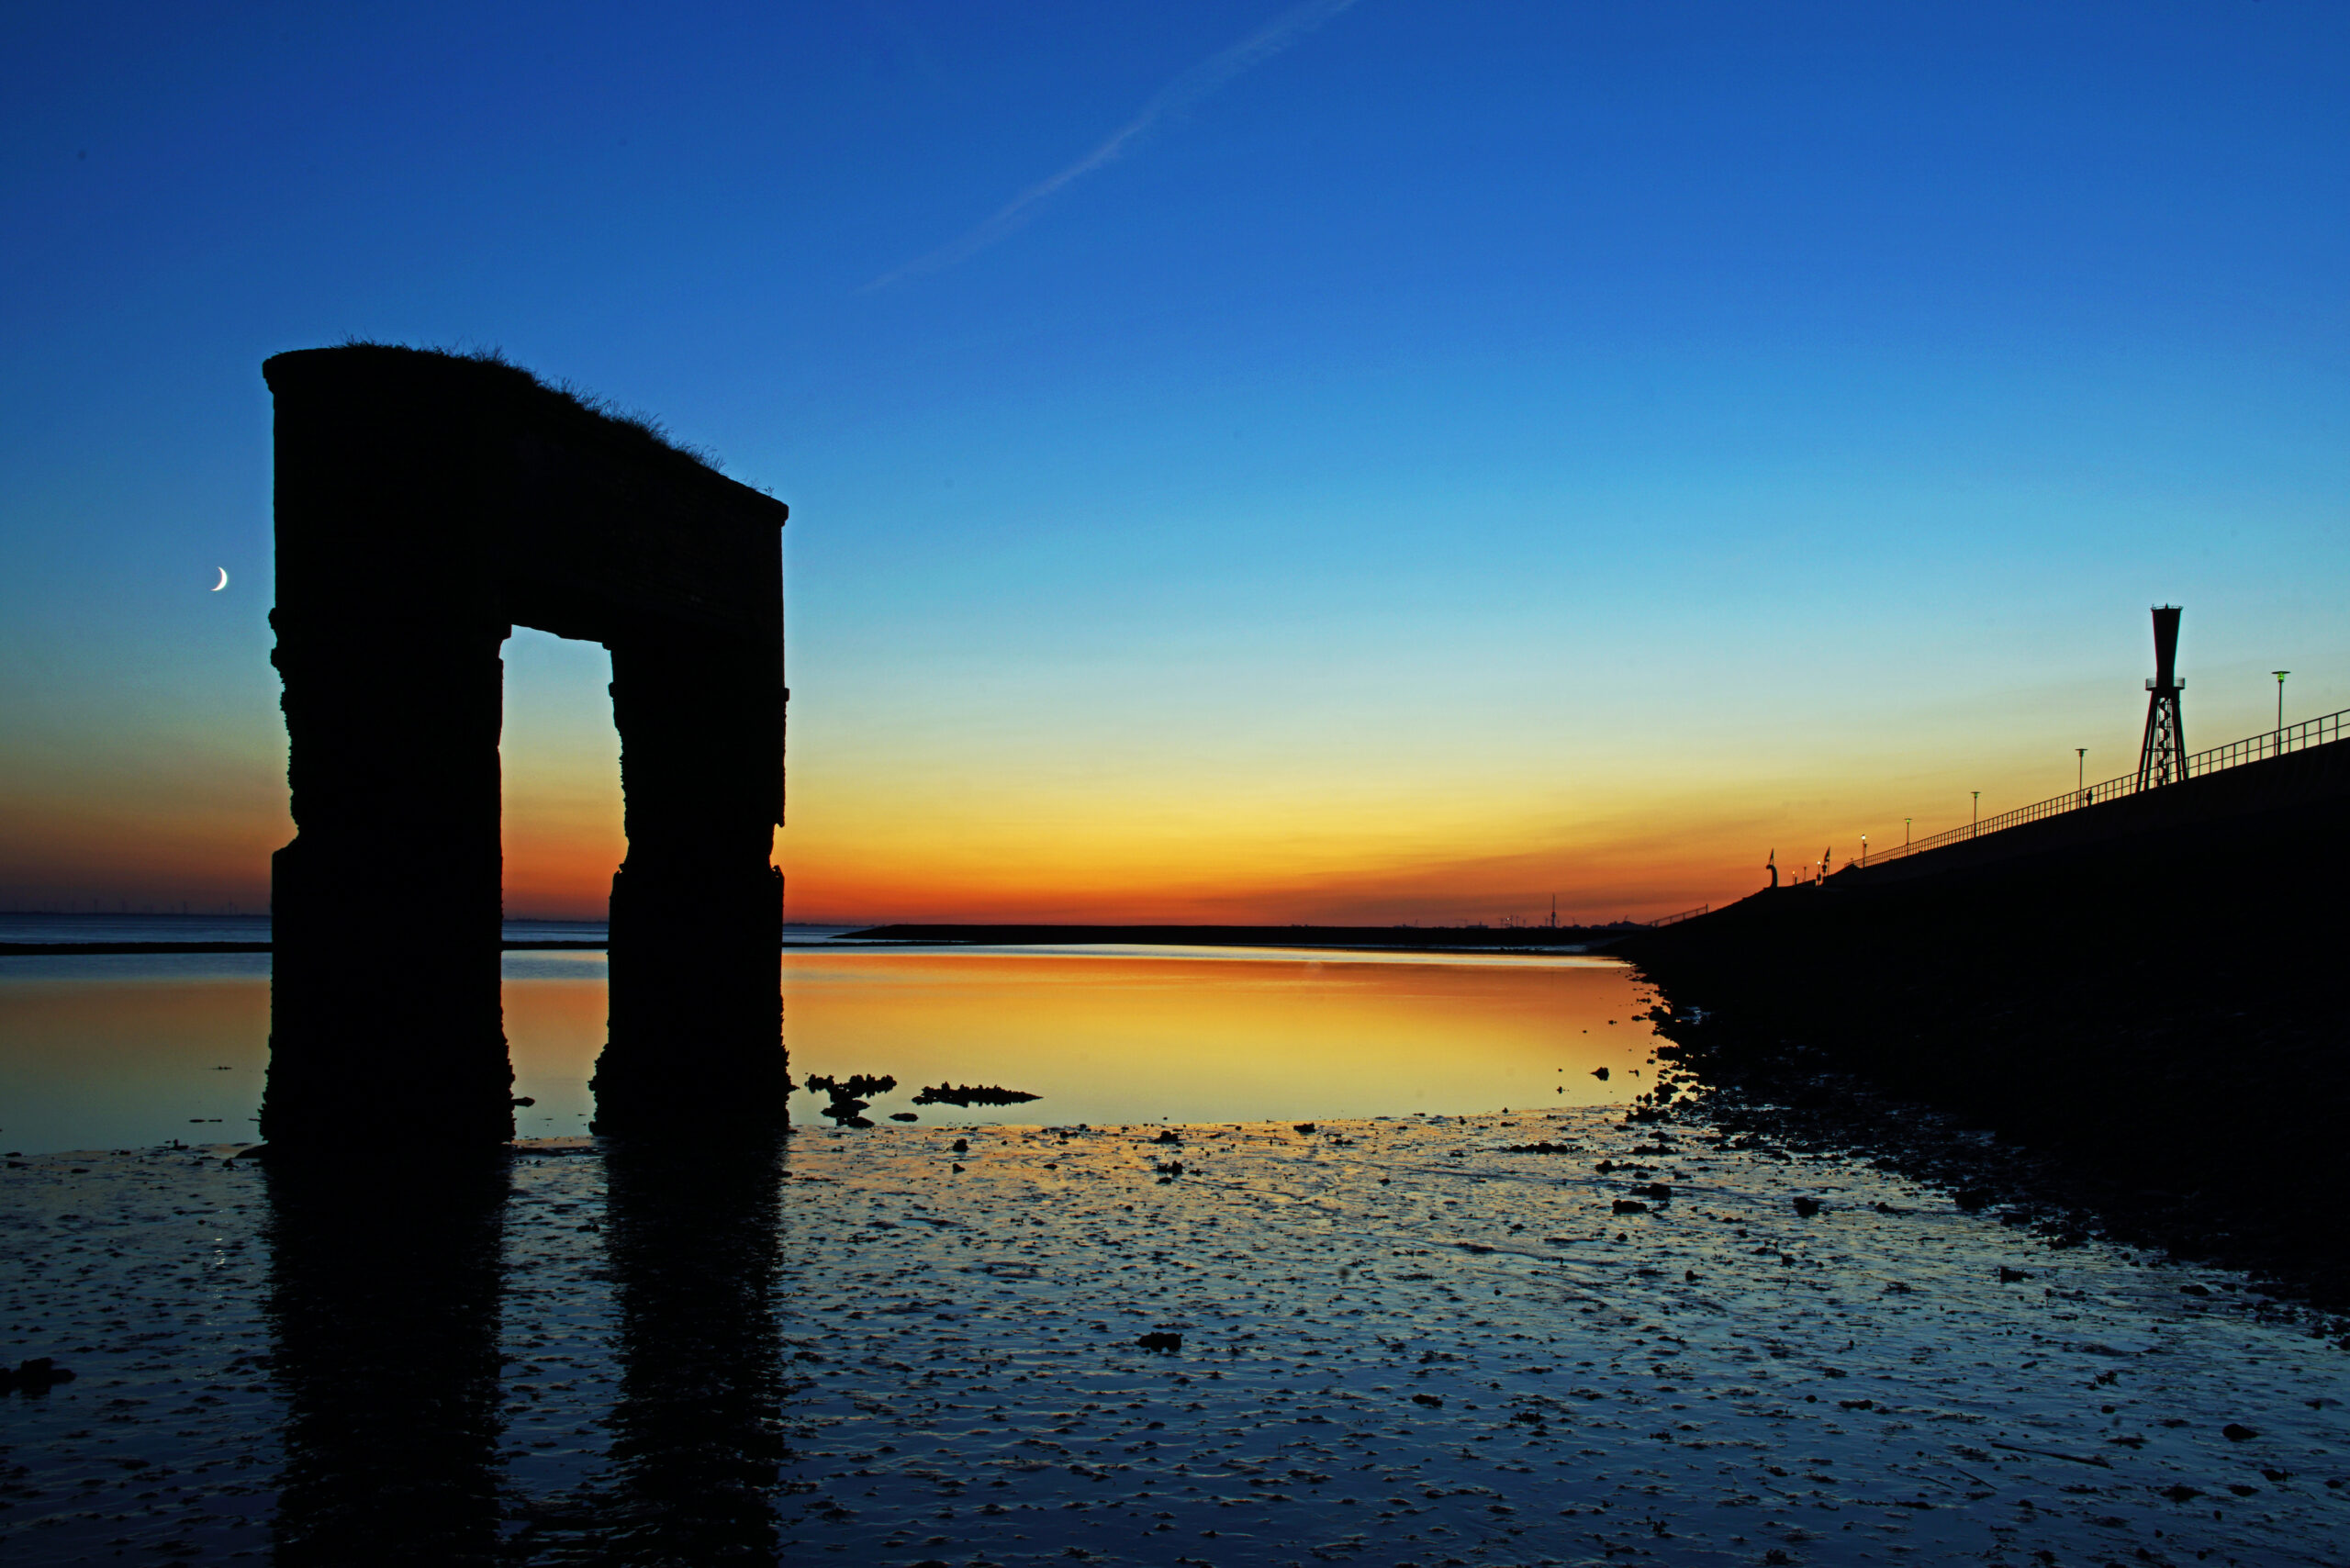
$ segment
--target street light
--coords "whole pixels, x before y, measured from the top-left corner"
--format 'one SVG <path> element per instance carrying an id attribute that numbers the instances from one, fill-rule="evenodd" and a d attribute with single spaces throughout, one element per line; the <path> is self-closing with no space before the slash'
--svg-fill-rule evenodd
<path id="1" fill-rule="evenodd" d="M 2279 669 L 2271 672 L 2276 678 L 2277 684 L 2277 727 L 2278 749 L 2281 753 L 2281 734 L 2284 689 L 2286 677 L 2289 674 L 2289 670 Z"/>
<path id="2" fill-rule="evenodd" d="M 1905 851 L 1909 847 L 1911 838 L 1910 826 L 1912 818 L 1905 816 Z"/>
<path id="3" fill-rule="evenodd" d="M 1971 825 L 1970 837 L 1979 834 L 1979 801 L 1980 790 L 1971 791 L 1974 801 L 1974 805 L 1971 814 Z"/>
<path id="4" fill-rule="evenodd" d="M 2076 747 L 2076 795 L 2085 795 L 2085 747 Z"/>
<path id="5" fill-rule="evenodd" d="M 1861 858 L 1861 865 L 1865 868 L 1867 858 L 1867 835 L 1863 833 L 1861 836 L 1862 846 Z"/>

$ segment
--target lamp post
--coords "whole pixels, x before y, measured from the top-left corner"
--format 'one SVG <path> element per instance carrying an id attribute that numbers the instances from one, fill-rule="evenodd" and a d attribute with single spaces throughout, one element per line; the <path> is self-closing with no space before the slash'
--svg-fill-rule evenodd
<path id="1" fill-rule="evenodd" d="M 1863 833 L 1861 836 L 1862 848 L 1861 857 L 1861 866 L 1865 868 L 1867 859 L 1867 835 Z"/>
<path id="2" fill-rule="evenodd" d="M 2085 747 L 2076 747 L 2076 796 L 2085 795 Z"/>
<path id="3" fill-rule="evenodd" d="M 1911 839 L 1910 826 L 1912 818 L 1905 816 L 1905 851 L 1909 847 Z"/>
<path id="4" fill-rule="evenodd" d="M 1979 801 L 1980 790 L 1971 791 L 1975 802 L 1971 812 L 1970 837 L 1979 835 Z"/>
<path id="5" fill-rule="evenodd" d="M 2271 672 L 2277 681 L 2277 750 L 2281 753 L 2282 745 L 2281 738 L 2283 699 L 2286 676 L 2289 674 L 2290 670 L 2279 669 Z"/>

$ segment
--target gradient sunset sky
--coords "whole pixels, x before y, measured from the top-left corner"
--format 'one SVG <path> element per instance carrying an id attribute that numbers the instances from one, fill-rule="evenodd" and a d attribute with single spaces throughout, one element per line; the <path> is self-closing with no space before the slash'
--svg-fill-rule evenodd
<path id="1" fill-rule="evenodd" d="M 1208 0 L 619 6 L 566 5 L 24 6 L 0 20 L 6 247 L 0 250 L 0 908 L 265 906 L 269 853 L 290 835 L 272 644 L 269 353 L 352 338 L 483 347 L 642 410 L 789 502 L 789 825 L 778 838 L 792 917 L 1445 921 L 1653 915 L 1751 890 L 1762 868 L 1891 843 L 2031 801 L 2134 767 L 2154 603 L 2181 602 L 2191 747 L 2268 728 L 2283 666 L 2288 719 L 2350 709 L 2350 17 L 2338 0 L 1896 5 Z M 598 916 L 621 846 L 603 650 L 522 633 L 508 646 L 508 910 Z M 435 570 L 387 549 L 386 574 Z"/>

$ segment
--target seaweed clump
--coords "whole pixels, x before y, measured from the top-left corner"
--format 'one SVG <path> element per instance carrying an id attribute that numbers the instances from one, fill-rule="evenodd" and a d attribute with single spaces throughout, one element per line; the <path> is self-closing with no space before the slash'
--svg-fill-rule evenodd
<path id="1" fill-rule="evenodd" d="M 916 1104 L 946 1103 L 967 1108 L 973 1105 L 1003 1105 L 1033 1102 L 1042 1097 L 1036 1094 L 993 1086 L 942 1084 L 938 1086 L 925 1086 L 912 1101 Z"/>
<path id="2" fill-rule="evenodd" d="M 840 1126 L 867 1128 L 875 1125 L 862 1114 L 875 1096 L 894 1091 L 898 1083 L 893 1076 L 856 1074 L 843 1080 L 822 1075 L 810 1075 L 804 1084 L 811 1092 L 823 1092 L 830 1099 L 822 1113 Z"/>

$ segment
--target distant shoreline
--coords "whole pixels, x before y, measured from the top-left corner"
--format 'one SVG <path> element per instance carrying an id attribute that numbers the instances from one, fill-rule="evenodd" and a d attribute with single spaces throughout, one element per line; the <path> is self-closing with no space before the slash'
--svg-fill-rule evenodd
<path id="1" fill-rule="evenodd" d="M 1642 928 L 1633 925 L 1534 927 L 1460 927 L 1284 925 L 1102 925 L 899 924 L 845 932 L 834 940 L 916 946 L 1185 946 L 1340 948 L 1428 952 L 1467 949 L 1499 951 L 1582 951 Z"/>
<path id="2" fill-rule="evenodd" d="M 783 947 L 803 949 L 831 946 L 1173 946 L 1416 952 L 1557 953 L 1591 951 L 1642 928 L 1633 925 L 1533 927 L 1372 927 L 1310 925 L 1091 925 L 900 924 L 838 932 L 821 942 L 786 942 Z M 274 951 L 274 941 L 92 940 L 88 941 L 0 941 L 0 958 L 38 957 L 266 954 Z M 606 937 L 502 939 L 501 951 L 605 951 L 610 944 Z"/>

